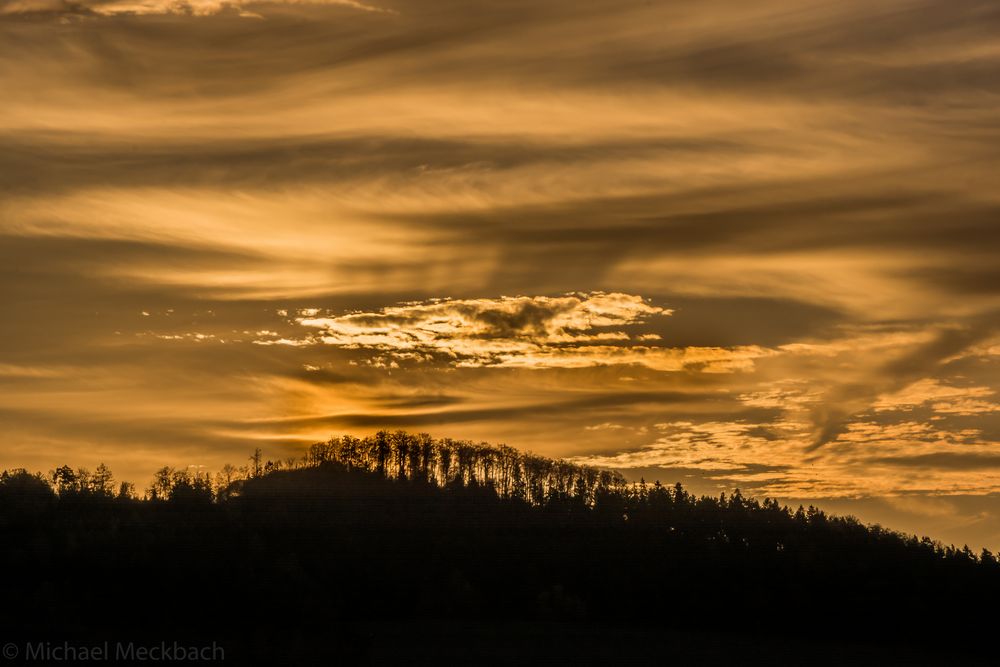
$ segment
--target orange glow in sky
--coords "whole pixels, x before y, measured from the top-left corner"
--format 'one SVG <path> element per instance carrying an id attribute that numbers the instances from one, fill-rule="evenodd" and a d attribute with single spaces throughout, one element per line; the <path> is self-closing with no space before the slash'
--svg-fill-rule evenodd
<path id="1" fill-rule="evenodd" d="M 810 502 L 946 540 L 1000 549 L 1000 61 L 1000 10 L 992 0 L 605 2 L 299 1 L 187 0 L 0 0 L 0 381 L 1 467 L 109 466 L 142 487 L 157 467 L 241 463 L 253 446 L 282 459 L 329 435 L 397 428 L 495 442 L 716 493 L 724 489 Z"/>

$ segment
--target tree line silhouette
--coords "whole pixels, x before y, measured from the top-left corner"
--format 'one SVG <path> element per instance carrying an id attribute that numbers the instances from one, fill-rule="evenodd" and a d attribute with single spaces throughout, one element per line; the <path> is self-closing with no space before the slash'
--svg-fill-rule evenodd
<path id="1" fill-rule="evenodd" d="M 1000 583 L 1000 565 L 991 551 L 973 552 L 807 508 L 732 493 L 699 497 L 678 485 L 628 483 L 621 474 L 488 445 L 382 430 L 364 438 L 344 436 L 310 446 L 301 457 L 266 461 L 257 449 L 242 466 L 225 466 L 213 475 L 201 469 L 160 468 L 143 492 L 116 480 L 106 464 L 91 471 L 62 466 L 45 475 L 18 470 L 0 472 L 0 567 L 19 575 L 7 586 L 9 603 L 0 614 L 2 626 L 25 635 L 190 637 L 229 641 L 241 658 L 363 659 L 390 648 L 411 659 L 420 645 L 413 623 L 479 624 L 447 645 L 471 651 L 477 631 L 496 622 L 583 626 L 588 638 L 638 631 L 648 647 L 671 635 L 673 654 L 685 655 L 679 632 L 744 633 L 796 642 L 861 642 L 865 647 L 892 646 L 893 655 L 918 641 L 917 664 L 937 648 L 964 651 L 972 661 L 992 623 Z M 413 641 L 387 645 L 372 637 L 388 627 Z M 552 641 L 539 638 L 529 650 L 553 650 Z"/>

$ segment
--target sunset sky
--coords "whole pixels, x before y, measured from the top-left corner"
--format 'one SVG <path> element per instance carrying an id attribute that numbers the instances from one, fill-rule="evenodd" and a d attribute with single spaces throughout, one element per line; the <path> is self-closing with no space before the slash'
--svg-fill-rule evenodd
<path id="1" fill-rule="evenodd" d="M 1000 6 L 995 0 L 616 0 L 251 2 L 215 0 L 0 0 L 0 467 L 108 466 L 143 488 L 156 468 L 242 464 L 254 446 L 282 459 L 329 435 L 403 429 L 494 442 L 716 493 L 732 489 L 820 506 L 959 544 L 1000 548 Z"/>

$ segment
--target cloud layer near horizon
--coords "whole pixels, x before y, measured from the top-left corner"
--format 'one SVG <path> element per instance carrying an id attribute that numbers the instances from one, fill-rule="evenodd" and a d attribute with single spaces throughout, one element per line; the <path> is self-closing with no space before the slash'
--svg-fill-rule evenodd
<path id="1" fill-rule="evenodd" d="M 107 463 L 140 482 L 163 463 L 218 466 L 260 443 L 271 456 L 287 456 L 315 438 L 388 426 L 494 441 L 696 486 L 861 503 L 851 511 L 911 519 L 960 540 L 1000 547 L 1000 273 L 995 260 L 1000 241 L 999 6 L 987 0 L 691 2 L 296 2 L 0 0 L 0 295 L 0 411 L 5 437 L 0 466 Z"/>

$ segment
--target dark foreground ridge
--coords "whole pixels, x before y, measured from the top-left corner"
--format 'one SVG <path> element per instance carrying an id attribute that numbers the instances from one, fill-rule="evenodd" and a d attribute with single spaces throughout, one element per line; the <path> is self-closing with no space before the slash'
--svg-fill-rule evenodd
<path id="1" fill-rule="evenodd" d="M 765 660 L 778 664 L 988 664 L 1000 590 L 1000 566 L 989 551 L 980 555 L 823 513 L 740 496 L 696 497 L 677 486 L 627 484 L 620 475 L 519 453 L 514 450 L 384 431 L 366 439 L 340 438 L 314 446 L 301 461 L 262 462 L 257 453 L 248 467 L 226 469 L 214 478 L 164 468 L 140 500 L 126 483 L 114 490 L 111 472 L 103 465 L 94 473 L 61 467 L 46 477 L 13 470 L 0 475 L 0 557 L 5 579 L 0 642 L 48 651 L 109 642 L 112 661 L 118 645 L 222 647 L 226 662 L 297 664 L 612 664 L 643 657 L 662 663 L 721 664 Z"/>

